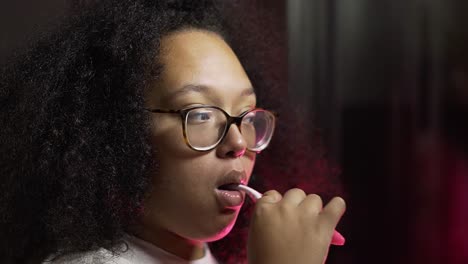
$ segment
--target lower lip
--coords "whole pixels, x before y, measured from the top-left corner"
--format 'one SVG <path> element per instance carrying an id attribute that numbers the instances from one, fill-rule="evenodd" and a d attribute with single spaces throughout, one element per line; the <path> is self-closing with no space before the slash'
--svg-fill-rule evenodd
<path id="1" fill-rule="evenodd" d="M 236 190 L 223 190 L 217 189 L 215 190 L 217 198 L 222 207 L 227 208 L 229 208 L 238 207 L 242 205 L 244 198 L 241 192 Z"/>

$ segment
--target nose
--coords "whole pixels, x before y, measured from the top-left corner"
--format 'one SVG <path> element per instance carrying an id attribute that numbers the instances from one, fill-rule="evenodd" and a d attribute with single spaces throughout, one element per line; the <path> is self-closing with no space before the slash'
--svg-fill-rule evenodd
<path id="1" fill-rule="evenodd" d="M 243 156 L 245 152 L 247 147 L 247 143 L 241 133 L 238 126 L 236 124 L 232 124 L 228 129 L 227 133 L 225 137 L 216 150 L 219 157 L 226 158 L 235 158 Z"/>

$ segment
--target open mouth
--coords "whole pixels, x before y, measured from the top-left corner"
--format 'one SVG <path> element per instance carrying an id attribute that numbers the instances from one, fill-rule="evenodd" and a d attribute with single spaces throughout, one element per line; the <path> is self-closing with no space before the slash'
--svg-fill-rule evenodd
<path id="1" fill-rule="evenodd" d="M 243 203 L 245 195 L 243 192 L 239 191 L 236 187 L 240 184 L 244 184 L 247 180 L 247 176 L 244 171 L 232 170 L 226 174 L 221 177 L 217 183 L 215 188 L 215 192 L 219 205 L 224 208 L 228 208 L 237 210 Z"/>
<path id="2" fill-rule="evenodd" d="M 235 191 L 238 189 L 234 188 L 240 184 L 237 183 L 227 183 L 229 184 L 224 184 L 220 186 L 219 186 L 216 188 L 220 190 L 231 191 Z"/>

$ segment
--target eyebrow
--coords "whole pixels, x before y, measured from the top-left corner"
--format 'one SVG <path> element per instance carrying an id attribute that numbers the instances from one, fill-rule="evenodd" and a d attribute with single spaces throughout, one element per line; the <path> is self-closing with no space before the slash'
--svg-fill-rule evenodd
<path id="1" fill-rule="evenodd" d="M 165 96 L 166 101 L 167 100 L 171 100 L 177 97 L 178 96 L 193 92 L 210 95 L 214 93 L 214 89 L 208 86 L 203 85 L 187 84 L 189 85 L 185 85 L 180 89 Z M 244 89 L 240 94 L 240 96 L 249 96 L 253 94 L 255 94 L 253 86 L 248 88 Z"/>

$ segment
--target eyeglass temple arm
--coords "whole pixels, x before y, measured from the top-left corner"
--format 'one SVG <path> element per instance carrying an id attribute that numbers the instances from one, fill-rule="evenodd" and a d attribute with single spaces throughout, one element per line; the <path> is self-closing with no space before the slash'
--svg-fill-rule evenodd
<path id="1" fill-rule="evenodd" d="M 181 110 L 177 110 L 161 109 L 154 109 L 144 108 L 145 110 L 155 113 L 181 113 Z"/>

